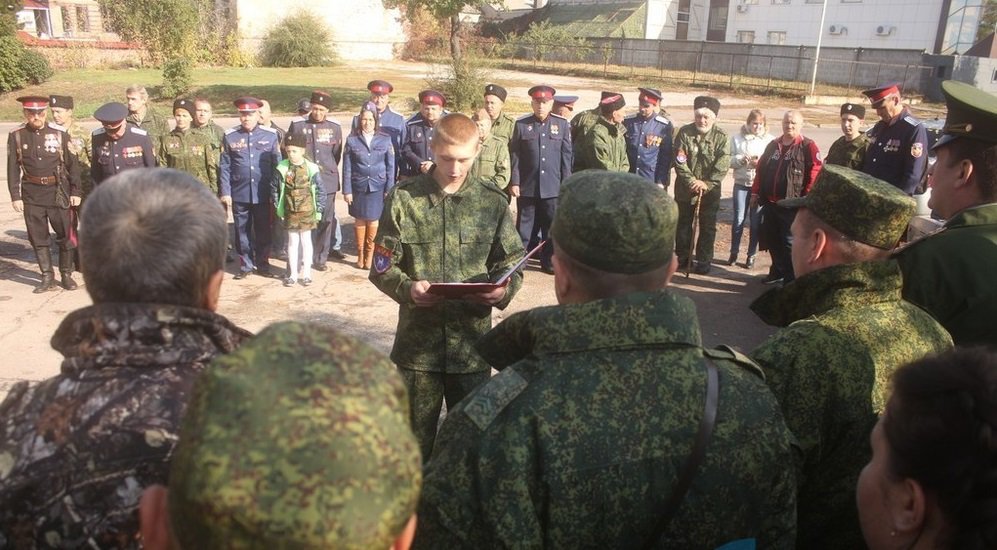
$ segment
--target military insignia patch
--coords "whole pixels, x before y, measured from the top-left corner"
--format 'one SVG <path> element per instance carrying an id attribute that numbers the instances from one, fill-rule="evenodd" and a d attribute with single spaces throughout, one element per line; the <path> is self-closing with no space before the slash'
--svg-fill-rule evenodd
<path id="1" fill-rule="evenodd" d="M 687 156 L 685 152 L 685 151 L 680 149 L 677 153 L 675 159 L 677 163 L 681 164 L 685 164 L 687 160 Z"/>
<path id="2" fill-rule="evenodd" d="M 913 143 L 911 149 L 911 156 L 914 158 L 920 158 L 923 153 L 923 144 L 919 143 Z"/>
<path id="3" fill-rule="evenodd" d="M 381 245 L 376 245 L 375 247 L 373 259 L 373 266 L 376 273 L 381 274 L 385 273 L 391 267 L 392 263 L 393 252 Z"/>
<path id="4" fill-rule="evenodd" d="M 502 410 L 506 407 L 524 390 L 529 386 L 527 380 L 512 368 L 507 368 L 494 377 L 469 399 L 467 405 L 464 409 L 464 413 L 471 419 L 480 430 L 486 429 Z"/>
<path id="5" fill-rule="evenodd" d="M 556 125 L 552 125 L 550 129 L 551 136 L 552 135 L 559 135 L 559 127 Z"/>

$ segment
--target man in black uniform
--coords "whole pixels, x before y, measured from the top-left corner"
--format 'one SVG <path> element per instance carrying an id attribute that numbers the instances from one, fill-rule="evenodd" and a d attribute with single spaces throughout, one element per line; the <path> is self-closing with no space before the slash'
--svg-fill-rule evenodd
<path id="1" fill-rule="evenodd" d="M 94 114 L 94 118 L 101 122 L 102 127 L 93 131 L 91 176 L 95 187 L 108 178 L 127 169 L 157 166 L 153 142 L 146 131 L 126 123 L 125 119 L 128 114 L 127 108 L 124 104 L 113 102 L 101 106 Z"/>
<path id="2" fill-rule="evenodd" d="M 434 164 L 432 145 L 435 124 L 445 115 L 446 100 L 443 94 L 434 90 L 424 90 L 419 93 L 420 111 L 407 121 L 401 152 L 401 157 L 405 163 L 401 176 L 417 176 L 421 174 L 428 173 Z"/>
<path id="3" fill-rule="evenodd" d="M 328 257 L 343 260 L 346 256 L 341 252 L 342 240 L 342 231 L 335 212 L 335 195 L 340 189 L 339 165 L 341 161 L 344 142 L 341 126 L 327 117 L 332 105 L 331 97 L 324 92 L 314 91 L 310 97 L 311 110 L 307 118 L 293 120 L 290 125 L 287 134 L 301 133 L 305 136 L 305 157 L 320 166 L 322 183 L 327 194 L 326 207 L 317 228 L 312 232 L 313 246 L 313 269 L 326 272 Z"/>
<path id="4" fill-rule="evenodd" d="M 26 123 L 10 132 L 8 139 L 7 177 L 13 210 L 23 212 L 29 240 L 36 253 L 43 279 L 33 292 L 42 293 L 56 288 L 50 248 L 49 224 L 56 233 L 56 242 L 59 247 L 59 266 L 63 288 L 74 291 L 78 286 L 71 276 L 73 269 L 72 243 L 69 238 L 71 227 L 69 206 L 78 206 L 81 201 L 80 177 L 78 159 L 69 149 L 71 139 L 63 128 L 54 124 L 46 124 L 46 115 L 49 102 L 47 97 L 25 96 L 17 99 L 22 105 Z"/>

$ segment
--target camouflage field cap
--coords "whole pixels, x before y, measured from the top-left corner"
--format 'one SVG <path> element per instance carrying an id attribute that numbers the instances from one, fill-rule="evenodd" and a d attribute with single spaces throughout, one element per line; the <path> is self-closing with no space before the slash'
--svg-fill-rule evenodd
<path id="1" fill-rule="evenodd" d="M 196 381 L 172 462 L 169 489 L 169 510 L 173 531 L 184 548 L 388 548 L 414 513 L 421 484 L 421 460 L 418 446 L 409 426 L 407 393 L 393 364 L 382 354 L 354 338 L 327 328 L 287 322 L 270 326 L 231 355 L 218 358 Z"/>
<path id="2" fill-rule="evenodd" d="M 896 246 L 916 211 L 916 202 L 893 185 L 864 173 L 840 166 L 825 164 L 809 194 L 804 197 L 780 200 L 777 205 L 785 207 L 805 207 L 820 219 L 851 239 L 882 249 L 891 249 Z"/>
<path id="3" fill-rule="evenodd" d="M 665 191 L 634 174 L 596 170 L 587 170 L 572 175 L 563 182 L 551 231 L 554 240 L 560 248 L 578 262 L 606 272 L 628 274 L 644 273 L 665 265 L 672 259 L 677 219 L 677 206 Z"/>

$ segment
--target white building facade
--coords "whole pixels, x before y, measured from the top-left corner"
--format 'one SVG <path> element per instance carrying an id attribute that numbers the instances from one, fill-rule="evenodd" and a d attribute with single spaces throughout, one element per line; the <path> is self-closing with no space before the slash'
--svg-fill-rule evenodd
<path id="1" fill-rule="evenodd" d="M 820 35 L 823 47 L 925 50 L 930 53 L 961 53 L 971 46 L 985 0 L 731 0 L 726 25 L 726 42 L 815 46 Z M 821 13 L 826 1 L 826 14 L 821 27 Z"/>

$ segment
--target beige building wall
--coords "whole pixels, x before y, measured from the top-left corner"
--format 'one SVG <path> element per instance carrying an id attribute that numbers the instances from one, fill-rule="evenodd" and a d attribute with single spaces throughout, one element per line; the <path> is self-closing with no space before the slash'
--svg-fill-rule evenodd
<path id="1" fill-rule="evenodd" d="M 385 60 L 392 59 L 397 46 L 408 40 L 404 33 L 399 10 L 386 10 L 380 0 L 284 0 L 277 2 L 266 0 L 231 0 L 232 9 L 230 13 L 237 19 L 237 27 L 245 48 L 251 51 L 257 51 L 261 40 L 271 27 L 287 16 L 303 10 L 313 14 L 324 22 L 332 32 L 334 47 L 341 58 L 349 60 Z"/>

